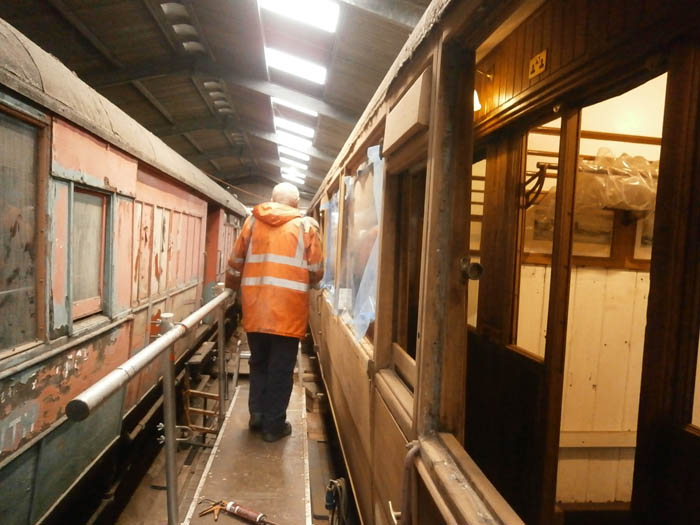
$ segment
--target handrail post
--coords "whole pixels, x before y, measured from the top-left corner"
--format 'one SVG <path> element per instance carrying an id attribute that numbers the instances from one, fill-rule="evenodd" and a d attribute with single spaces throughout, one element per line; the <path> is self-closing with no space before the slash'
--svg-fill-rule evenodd
<path id="1" fill-rule="evenodd" d="M 162 354 L 163 382 L 162 381 L 164 403 L 163 407 L 164 417 L 166 464 L 167 507 L 169 525 L 178 525 L 178 515 L 176 453 L 177 440 L 176 435 L 176 411 L 174 345 L 170 345 Z M 173 313 L 162 313 L 161 318 L 160 333 L 161 337 L 173 327 L 172 321 Z"/>
<path id="2" fill-rule="evenodd" d="M 218 374 L 219 378 L 218 389 L 219 396 L 218 413 L 218 428 L 221 429 L 223 424 L 225 412 L 225 400 L 228 399 L 227 384 L 227 370 L 225 358 L 225 351 L 224 347 L 225 343 L 225 308 L 223 302 L 217 309 L 217 344 Z M 224 283 L 217 283 L 216 288 L 217 296 L 225 291 Z"/>

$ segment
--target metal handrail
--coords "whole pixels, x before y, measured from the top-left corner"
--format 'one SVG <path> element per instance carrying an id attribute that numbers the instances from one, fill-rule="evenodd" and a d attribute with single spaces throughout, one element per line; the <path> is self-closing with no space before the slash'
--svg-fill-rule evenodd
<path id="1" fill-rule="evenodd" d="M 162 356 L 163 372 L 164 426 L 165 433 L 166 471 L 168 523 L 174 525 L 178 524 L 177 475 L 175 461 L 175 453 L 178 439 L 175 417 L 175 406 L 174 343 L 183 336 L 209 314 L 218 308 L 217 317 L 217 324 L 219 387 L 218 419 L 220 429 L 222 428 L 225 401 L 228 397 L 224 347 L 225 341 L 224 313 L 226 300 L 233 297 L 233 291 L 223 288 L 223 283 L 218 283 L 219 293 L 215 298 L 179 322 L 171 323 L 172 314 L 166 313 L 161 315 L 160 335 L 157 339 L 145 347 L 138 353 L 70 401 L 66 407 L 66 414 L 69 419 L 76 421 L 84 420 L 107 399 L 133 378 L 156 358 Z"/>
<path id="2" fill-rule="evenodd" d="M 70 401 L 66 408 L 66 414 L 69 419 L 79 421 L 88 417 L 90 413 L 141 371 L 152 361 L 178 340 L 229 297 L 232 297 L 233 292 L 227 289 L 212 300 L 179 322 L 170 330 L 142 349 L 142 350 Z"/>

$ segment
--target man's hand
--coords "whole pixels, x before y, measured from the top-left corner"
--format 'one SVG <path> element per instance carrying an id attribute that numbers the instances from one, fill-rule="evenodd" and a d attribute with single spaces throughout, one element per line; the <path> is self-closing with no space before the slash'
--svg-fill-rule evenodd
<path id="1" fill-rule="evenodd" d="M 238 291 L 240 287 L 241 281 L 241 276 L 240 272 L 238 272 L 229 268 L 226 273 L 225 278 L 225 287 L 234 291 Z"/>

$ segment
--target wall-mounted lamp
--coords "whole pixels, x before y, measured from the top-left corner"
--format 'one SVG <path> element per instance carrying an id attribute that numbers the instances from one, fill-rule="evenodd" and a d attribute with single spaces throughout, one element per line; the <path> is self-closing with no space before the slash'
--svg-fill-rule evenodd
<path id="1" fill-rule="evenodd" d="M 493 80 L 493 74 L 491 73 L 487 73 L 479 69 L 476 69 L 476 72 L 484 76 L 489 80 Z"/>
<path id="2" fill-rule="evenodd" d="M 477 91 L 476 92 L 476 88 L 474 91 L 473 108 L 474 112 L 479 111 L 482 107 L 480 103 Z"/>

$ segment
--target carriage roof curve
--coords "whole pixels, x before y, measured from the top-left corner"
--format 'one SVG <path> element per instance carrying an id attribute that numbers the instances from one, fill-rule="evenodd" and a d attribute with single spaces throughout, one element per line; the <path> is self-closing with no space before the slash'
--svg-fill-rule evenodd
<path id="1" fill-rule="evenodd" d="M 66 119 L 193 189 L 204 196 L 235 213 L 245 217 L 248 213 L 246 208 L 232 195 L 221 187 L 202 171 L 177 153 L 131 117 L 84 82 L 57 59 L 32 42 L 4 20 L 0 19 L 0 84 L 5 86 Z"/>

